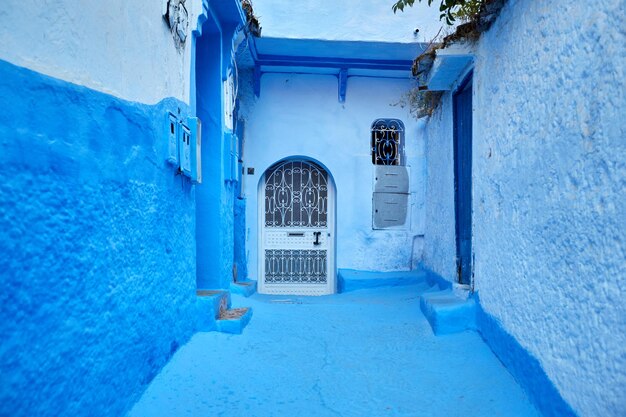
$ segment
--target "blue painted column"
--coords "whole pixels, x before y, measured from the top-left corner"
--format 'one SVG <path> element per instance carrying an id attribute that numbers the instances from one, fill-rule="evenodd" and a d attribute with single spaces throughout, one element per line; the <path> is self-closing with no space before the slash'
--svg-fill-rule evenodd
<path id="1" fill-rule="evenodd" d="M 224 113 L 223 82 L 227 79 L 229 66 L 232 60 L 232 40 L 240 24 L 238 20 L 231 22 L 218 21 L 220 9 L 216 9 L 215 13 L 209 13 L 208 19 L 203 25 L 202 36 L 197 39 L 196 56 L 196 111 L 202 122 L 202 160 L 203 182 L 196 190 L 197 205 L 196 209 L 197 223 L 196 231 L 197 247 L 197 287 L 204 289 L 224 289 L 228 288 L 233 276 L 234 244 L 234 193 L 235 185 L 226 174 L 230 167 L 232 131 L 224 123 Z"/>
<path id="2" fill-rule="evenodd" d="M 221 287 L 219 278 L 223 271 L 224 248 L 223 237 L 221 233 L 222 221 L 220 214 L 222 197 L 221 192 L 223 181 L 222 156 L 223 136 L 223 122 L 221 61 L 222 51 L 221 32 L 217 22 L 210 13 L 208 20 L 204 23 L 201 37 L 197 39 L 196 54 L 196 111 L 202 122 L 202 161 L 203 183 L 197 187 L 196 193 L 197 205 L 196 209 L 197 271 L 197 288 L 217 288 Z"/>

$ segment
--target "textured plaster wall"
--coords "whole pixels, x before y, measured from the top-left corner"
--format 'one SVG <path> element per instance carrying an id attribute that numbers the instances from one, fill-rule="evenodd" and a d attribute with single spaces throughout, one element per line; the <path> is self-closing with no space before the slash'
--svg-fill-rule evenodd
<path id="1" fill-rule="evenodd" d="M 413 8 L 406 8 L 404 12 L 393 13 L 391 6 L 396 2 L 392 0 L 301 0 L 297 2 L 286 0 L 254 0 L 254 12 L 259 18 L 264 36 L 280 38 L 304 38 L 315 39 L 401 42 L 430 41 L 442 26 L 439 20 L 438 6 L 428 7 L 426 1 L 420 3 L 416 2 Z M 420 29 L 418 35 L 413 34 L 416 28 Z"/>
<path id="2" fill-rule="evenodd" d="M 165 110 L 186 111 L 184 104 L 171 99 L 152 106 L 123 101 L 89 89 L 61 81 L 0 61 L 0 158 L 3 168 L 0 173 L 0 341 L 0 416 L 119 416 L 130 407 L 176 349 L 187 341 L 194 329 L 195 275 L 195 207 L 193 189 L 165 163 L 166 143 L 162 138 Z"/>
<path id="3" fill-rule="evenodd" d="M 454 193 L 453 151 L 452 130 L 452 107 L 451 94 L 447 93 L 442 99 L 441 104 L 430 119 L 424 129 L 427 167 L 427 175 L 425 207 L 424 265 L 429 269 L 448 279 L 455 276 L 456 272 Z"/>
<path id="4" fill-rule="evenodd" d="M 111 0 L 103 2 L 79 2 L 68 0 L 4 0 L 0 12 L 0 59 L 49 75 L 111 94 L 129 100 L 146 103 L 156 103 L 164 97 L 174 97 L 184 102 L 189 103 L 191 48 L 190 36 L 183 50 L 177 50 L 171 33 L 161 15 L 162 2 L 153 0 Z M 187 0 L 187 7 L 190 15 L 188 35 L 201 7 L 201 0 Z"/>
<path id="5" fill-rule="evenodd" d="M 247 175 L 245 180 L 248 269 L 250 276 L 257 277 L 257 196 L 259 180 L 264 171 L 274 163 L 286 157 L 297 155 L 313 158 L 328 168 L 336 184 L 337 196 L 337 267 L 371 270 L 408 270 L 421 259 L 421 237 L 423 233 L 424 185 L 425 166 L 423 137 L 417 123 L 405 108 L 395 105 L 411 85 L 409 80 L 350 77 L 348 81 L 346 103 L 339 103 L 337 96 L 337 77 L 330 75 L 304 75 L 266 74 L 262 77 L 260 99 L 252 97 L 251 84 L 243 79 L 240 88 L 243 116 L 246 121 L 245 165 L 255 168 L 255 175 Z M 406 129 L 406 153 L 411 175 L 410 190 L 410 226 L 405 230 L 372 230 L 372 196 L 373 168 L 370 151 L 370 128 L 373 121 L 380 117 L 402 119 Z"/>
<path id="6" fill-rule="evenodd" d="M 476 285 L 484 310 L 498 319 L 506 330 L 537 359 L 564 398 L 580 416 L 619 416 L 626 415 L 626 307 L 623 300 L 626 216 L 624 193 L 626 182 L 626 127 L 624 123 L 626 43 L 624 3 L 619 0 L 604 2 L 571 2 L 563 0 L 548 3 L 523 0 L 509 2 L 493 28 L 478 42 L 474 75 L 473 216 Z M 451 151 L 433 152 L 429 135 L 429 197 L 441 203 L 449 224 L 453 215 L 452 193 L 438 187 L 439 163 L 449 184 Z M 448 236 L 450 247 L 443 265 L 431 258 L 438 248 L 426 249 L 427 264 L 451 280 L 449 256 L 455 252 Z M 427 246 L 431 242 L 428 233 L 438 227 L 429 224 L 440 220 L 427 208 Z M 437 140 L 453 142 L 448 127 Z M 443 123 L 434 117 L 430 130 Z"/>

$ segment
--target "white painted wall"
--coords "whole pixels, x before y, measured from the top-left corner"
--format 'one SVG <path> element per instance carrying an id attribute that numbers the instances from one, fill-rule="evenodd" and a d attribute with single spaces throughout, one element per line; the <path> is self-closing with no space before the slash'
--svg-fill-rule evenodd
<path id="1" fill-rule="evenodd" d="M 133 101 L 155 103 L 167 96 L 189 103 L 191 42 L 189 36 L 183 52 L 177 50 L 169 29 L 161 16 L 161 0 L 113 0 L 92 2 L 65 0 L 3 0 L 0 12 L 0 59 L 55 77 Z M 201 0 L 187 0 L 187 8 L 191 15 L 189 33 L 201 8 Z"/>
<path id="2" fill-rule="evenodd" d="M 335 181 L 337 192 L 337 267 L 370 270 L 407 270 L 421 260 L 422 237 L 413 238 L 423 234 L 424 144 L 418 124 L 406 110 L 394 105 L 410 87 L 410 80 L 349 77 L 346 102 L 339 104 L 337 96 L 337 77 L 330 75 L 265 74 L 262 78 L 260 99 L 253 99 L 250 83 L 242 73 L 240 91 L 243 108 L 241 113 L 246 121 L 244 158 L 246 166 L 255 168 L 255 176 L 245 175 L 247 242 L 250 275 L 256 279 L 257 263 L 257 187 L 261 176 L 266 169 L 282 158 L 294 155 L 302 155 L 316 159 L 328 168 Z M 372 230 L 372 181 L 373 169 L 370 152 L 370 126 L 374 120 L 381 117 L 401 119 L 406 125 L 406 153 L 411 172 L 411 224 L 407 231 Z"/>
<path id="3" fill-rule="evenodd" d="M 405 9 L 405 11 L 394 14 L 391 8 L 395 0 L 255 0 L 253 3 L 255 12 L 261 23 L 263 36 L 282 38 L 302 38 L 336 40 L 357 40 L 399 42 L 430 41 L 437 33 L 442 26 L 439 20 L 438 3 L 428 8 L 426 0 L 422 3 L 415 2 L 414 7 Z M 416 37 L 413 32 L 416 28 L 421 29 Z"/>
<path id="4" fill-rule="evenodd" d="M 580 416 L 626 416 L 626 310 L 624 284 L 626 201 L 624 195 L 626 172 L 626 126 L 624 122 L 626 57 L 626 18 L 623 1 L 591 2 L 510 0 L 493 28 L 478 42 L 474 75 L 473 219 L 475 263 L 475 282 L 483 307 L 538 360 L 564 398 Z M 425 264 L 449 279 L 454 280 L 454 241 L 449 232 L 454 220 L 450 102 L 449 94 L 442 109 L 429 121 L 427 155 L 429 163 L 428 180 Z"/>

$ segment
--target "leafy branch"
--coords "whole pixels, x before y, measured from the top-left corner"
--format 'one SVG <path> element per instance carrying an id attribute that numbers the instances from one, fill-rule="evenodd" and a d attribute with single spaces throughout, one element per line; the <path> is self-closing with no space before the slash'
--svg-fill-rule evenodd
<path id="1" fill-rule="evenodd" d="M 481 5 L 485 0 L 440 0 L 440 5 L 439 9 L 440 13 L 440 20 L 445 20 L 448 25 L 453 25 L 457 18 L 465 20 L 469 20 L 480 12 Z M 398 10 L 403 11 L 405 7 L 412 7 L 416 0 L 399 0 L 391 7 L 395 14 Z M 431 6 L 434 0 L 424 0 L 428 2 L 428 6 Z M 418 0 L 416 1 L 420 2 L 423 0 Z"/>

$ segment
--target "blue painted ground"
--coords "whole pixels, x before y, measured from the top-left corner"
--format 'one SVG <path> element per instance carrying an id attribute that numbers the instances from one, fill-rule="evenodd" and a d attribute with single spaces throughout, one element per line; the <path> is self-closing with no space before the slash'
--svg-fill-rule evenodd
<path id="1" fill-rule="evenodd" d="M 368 289 L 319 298 L 253 295 L 250 299 L 234 298 L 233 305 L 252 305 L 255 315 L 241 336 L 217 333 L 199 333 L 177 352 L 130 412 L 128 417 L 174 416 L 299 416 L 402 416 L 447 417 L 540 416 L 522 390 L 485 344 L 477 333 L 469 331 L 453 335 L 434 336 L 419 307 L 419 294 L 427 289 L 426 283 L 408 286 Z"/>

